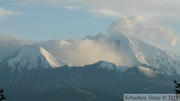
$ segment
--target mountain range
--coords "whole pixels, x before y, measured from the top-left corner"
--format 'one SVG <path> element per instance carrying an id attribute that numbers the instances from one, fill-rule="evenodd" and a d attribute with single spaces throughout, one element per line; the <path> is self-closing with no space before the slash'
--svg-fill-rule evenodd
<path id="1" fill-rule="evenodd" d="M 175 55 L 173 55 L 165 51 L 153 46 L 138 39 L 132 36 L 128 36 L 124 34 L 120 33 L 114 33 L 105 38 L 106 42 L 109 42 L 111 46 L 112 45 L 115 45 L 119 56 L 123 57 L 123 63 L 127 64 L 131 66 L 142 66 L 147 67 L 151 69 L 155 69 L 159 72 L 166 75 L 175 75 L 175 74 L 179 75 L 180 73 L 180 67 L 179 69 L 180 61 L 180 57 Z M 92 39 L 96 39 L 96 40 L 102 37 L 103 36 L 99 36 L 99 38 L 89 38 Z"/>
<path id="2" fill-rule="evenodd" d="M 119 65 L 103 60 L 98 61 L 93 64 L 89 64 L 82 66 L 73 66 L 66 62 L 62 60 L 57 58 L 43 48 L 39 46 L 33 44 L 29 44 L 24 46 L 17 50 L 12 54 L 5 58 L 0 64 L 0 85 L 5 89 L 7 96 L 7 101 L 40 101 L 50 101 L 48 100 L 55 101 L 101 101 L 99 100 L 107 101 L 111 100 L 116 101 L 121 101 L 123 98 L 123 94 L 128 93 L 174 93 L 174 88 L 173 79 L 178 79 L 180 72 L 180 68 L 178 67 L 180 64 L 180 57 L 176 56 L 135 38 L 134 37 L 125 35 L 121 33 L 114 33 L 107 36 L 102 35 L 85 37 L 86 39 L 96 41 L 100 40 L 104 40 L 110 45 L 114 46 L 119 56 L 124 58 L 118 60 L 127 65 Z"/>

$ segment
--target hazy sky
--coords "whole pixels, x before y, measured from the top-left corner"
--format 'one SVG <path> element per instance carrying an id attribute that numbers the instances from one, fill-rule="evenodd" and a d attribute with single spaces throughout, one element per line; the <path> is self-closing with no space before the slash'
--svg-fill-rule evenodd
<path id="1" fill-rule="evenodd" d="M 94 34 L 94 35 L 101 32 L 106 32 L 106 31 L 110 25 L 115 19 L 114 17 L 109 17 L 103 16 L 101 17 L 91 13 L 87 8 L 83 7 L 84 6 L 86 6 L 80 2 L 78 3 L 68 2 L 62 3 L 65 2 L 60 0 L 56 2 L 58 3 L 52 4 L 53 0 L 20 0 L 0 0 L 0 34 L 9 34 L 17 37 L 29 39 L 34 40 L 39 40 L 60 39 L 82 38 L 89 34 Z M 81 8 L 80 5 L 82 5 L 82 6 Z"/>
<path id="2" fill-rule="evenodd" d="M 180 1 L 178 0 L 118 0 L 0 0 L 0 34 L 7 34 L 22 38 L 25 38 L 33 40 L 38 40 L 59 39 L 82 38 L 89 34 L 103 33 L 107 31 L 113 21 L 121 19 L 126 16 L 140 16 L 153 23 L 152 27 L 153 26 L 159 26 L 171 29 L 175 33 L 180 33 L 180 28 L 177 27 L 180 26 L 180 14 L 179 16 L 180 8 Z"/>
<path id="3" fill-rule="evenodd" d="M 99 33 L 107 33 L 110 31 L 119 31 L 127 34 L 131 34 L 145 41 L 157 46 L 161 46 L 161 48 L 175 50 L 180 50 L 179 47 L 180 43 L 179 39 L 180 33 L 180 0 L 117 0 L 0 0 L 0 35 L 9 35 L 13 36 L 17 38 L 38 41 L 44 41 L 54 39 L 66 39 L 64 40 L 73 39 L 81 39 L 88 35 L 95 35 Z"/>
<path id="4" fill-rule="evenodd" d="M 135 37 L 162 49 L 177 53 L 179 56 L 180 46 L 180 4 L 180 0 L 0 0 L 0 53 L 1 57 L 5 57 L 11 52 L 25 44 L 32 43 L 43 43 L 42 46 L 48 45 L 50 51 L 51 49 L 55 56 L 63 57 L 63 55 L 67 55 L 65 57 L 72 59 L 71 63 L 78 64 L 82 64 L 80 62 L 87 63 L 85 64 L 96 62 L 103 59 L 107 60 L 112 61 L 120 60 L 114 52 L 112 52 L 112 47 L 106 45 L 106 42 L 94 42 L 93 40 L 89 40 L 83 39 L 88 35 L 96 37 L 104 37 L 97 33 L 103 33 L 107 36 L 115 32 L 121 32 L 125 34 L 134 36 Z M 83 61 L 77 61 L 77 58 L 81 58 Z M 64 51 L 68 54 L 63 54 Z M 95 55 L 97 58 L 93 59 Z"/>

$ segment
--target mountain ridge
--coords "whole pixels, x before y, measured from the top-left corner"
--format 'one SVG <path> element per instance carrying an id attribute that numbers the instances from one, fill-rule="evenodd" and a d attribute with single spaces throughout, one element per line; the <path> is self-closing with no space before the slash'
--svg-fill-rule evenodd
<path id="1" fill-rule="evenodd" d="M 167 75 L 179 75 L 180 73 L 180 68 L 178 67 L 180 64 L 180 57 L 178 60 L 178 56 L 174 56 L 162 50 L 136 38 L 135 37 L 126 35 L 118 32 L 119 33 L 112 33 L 107 36 L 100 34 L 96 36 L 87 36 L 86 39 L 89 39 L 95 41 L 103 40 L 107 42 L 109 46 L 110 45 L 115 47 L 117 55 L 123 59 L 119 60 L 124 65 L 112 65 L 112 63 L 103 61 L 104 60 L 100 60 L 103 66 L 104 65 L 108 65 L 109 67 L 106 66 L 107 69 L 113 69 L 114 67 L 119 68 L 119 66 L 129 67 L 136 66 L 138 67 L 141 66 L 148 68 L 152 70 L 156 70 L 160 73 Z M 46 68 L 50 67 L 54 68 L 56 67 L 60 67 L 64 65 L 69 65 L 69 63 L 65 63 L 64 61 L 60 60 L 60 61 L 53 56 L 51 54 L 41 47 L 34 45 L 28 44 L 30 45 L 26 45 L 19 49 L 19 51 L 15 53 L 15 54 L 8 58 L 2 63 L 7 62 L 8 66 L 12 67 L 13 71 L 17 68 L 20 72 L 25 67 L 29 69 L 36 68 Z M 102 69 L 106 67 L 102 66 Z M 41 59 L 36 59 L 39 58 Z"/>
<path id="2" fill-rule="evenodd" d="M 62 63 L 62 64 L 61 64 L 57 62 L 55 57 L 51 55 L 51 54 L 41 47 L 34 45 L 29 44 L 27 45 L 26 45 L 21 48 L 20 49 L 16 54 L 15 52 L 15 55 L 9 59 L 8 60 L 8 64 L 10 67 L 14 67 L 15 68 L 15 65 L 17 66 L 18 62 L 22 62 L 19 67 L 16 67 L 16 68 L 20 68 L 19 69 L 27 66 L 28 69 L 36 68 L 40 67 L 37 65 L 42 64 L 41 68 L 46 68 L 51 67 L 53 68 L 65 65 L 66 63 L 63 64 L 63 60 L 62 62 L 61 60 Z M 37 59 L 40 58 L 40 60 Z M 29 64 L 31 65 L 28 65 Z"/>
<path id="3" fill-rule="evenodd" d="M 11 56 L 4 60 L 4 63 L 1 64 L 5 64 L 3 65 L 8 66 L 8 68 L 11 72 L 11 78 L 14 78 L 15 80 L 16 83 L 20 77 L 25 73 L 22 72 L 30 70 L 31 71 L 33 69 L 40 69 L 55 68 L 63 66 L 68 64 L 60 60 L 57 61 L 55 57 L 51 55 L 51 54 L 41 47 L 34 45 L 28 44 L 22 47 Z"/>
<path id="4" fill-rule="evenodd" d="M 139 66 L 145 64 L 149 67 L 150 66 L 155 68 L 160 72 L 163 74 L 172 75 L 175 73 L 180 74 L 180 68 L 178 68 L 178 64 L 180 64 L 180 60 L 179 62 L 174 56 L 170 57 L 170 55 L 166 52 L 145 42 L 135 38 L 135 37 L 125 35 L 121 33 L 115 33 L 111 35 L 110 34 L 110 38 L 111 42 L 114 42 L 117 46 L 117 50 L 118 50 L 120 54 L 118 54 L 124 56 L 122 57 L 127 57 L 127 61 L 129 58 L 131 63 L 132 60 L 132 66 Z M 174 57 L 175 59 L 173 60 L 172 57 Z"/>

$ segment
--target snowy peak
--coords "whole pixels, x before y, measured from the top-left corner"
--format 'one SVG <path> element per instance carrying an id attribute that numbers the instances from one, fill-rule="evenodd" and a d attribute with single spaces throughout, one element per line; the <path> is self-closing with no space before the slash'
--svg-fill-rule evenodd
<path id="1" fill-rule="evenodd" d="M 107 39 L 107 40 L 110 44 L 114 46 L 117 52 L 117 56 L 118 55 L 123 58 L 123 62 L 121 63 L 124 63 L 119 65 L 123 65 L 128 66 L 133 66 L 139 64 L 139 61 L 137 61 L 136 55 L 135 55 L 133 50 L 131 48 L 133 45 L 130 40 L 129 37 L 128 37 L 125 35 L 121 33 L 112 33 Z M 121 59 L 120 61 L 122 61 Z"/>
<path id="2" fill-rule="evenodd" d="M 127 69 L 132 69 L 137 67 L 132 67 L 120 66 L 117 65 L 106 61 L 100 61 L 94 64 L 99 68 L 107 69 L 108 70 L 114 70 L 118 72 L 123 73 L 127 71 L 129 70 Z M 139 71 L 147 77 L 155 77 L 159 75 L 160 73 L 156 70 L 154 70 L 145 66 L 138 66 L 137 68 L 138 70 Z"/>
<path id="3" fill-rule="evenodd" d="M 141 66 L 138 67 L 138 68 L 140 72 L 147 76 L 148 77 L 155 77 L 159 75 L 159 72 L 157 71 L 152 70 L 149 68 Z"/>
<path id="4" fill-rule="evenodd" d="M 172 56 L 171 56 L 164 51 L 160 49 L 142 41 L 132 36 L 125 35 L 121 33 L 113 33 L 108 37 L 108 41 L 111 43 L 114 43 L 117 48 L 118 55 L 124 58 L 125 62 L 124 60 L 125 65 L 132 66 L 137 66 L 137 67 L 142 65 L 145 64 L 148 66 L 146 67 L 152 67 L 159 71 L 160 73 L 168 75 L 172 75 L 175 73 L 180 74 L 180 68 L 176 65 L 180 63 L 180 61 L 176 61 L 179 59 L 173 59 Z"/>
<path id="5" fill-rule="evenodd" d="M 113 70 L 117 68 L 118 67 L 114 64 L 106 61 L 100 61 L 95 64 L 104 69 L 105 69 L 105 68 L 109 70 Z"/>
<path id="6" fill-rule="evenodd" d="M 125 35 L 121 33 L 113 33 L 108 37 L 108 41 L 116 43 L 115 44 L 117 49 L 121 49 L 122 51 L 127 49 L 130 44 L 131 44 L 128 37 Z"/>
<path id="7" fill-rule="evenodd" d="M 63 62 L 62 60 L 60 64 L 58 61 L 57 63 L 56 58 L 55 58 L 49 53 L 44 49 L 41 47 L 39 47 L 34 45 L 28 44 L 30 45 L 26 45 L 21 48 L 15 55 L 8 60 L 8 65 L 14 69 L 15 70 L 16 68 L 20 70 L 22 70 L 24 68 L 30 69 L 35 68 L 46 68 L 51 67 L 53 68 L 65 65 L 67 64 Z"/>
<path id="8" fill-rule="evenodd" d="M 119 72 L 125 72 L 126 71 L 128 67 L 123 66 L 119 66 L 115 64 L 105 61 L 100 61 L 96 63 L 93 65 L 97 65 L 99 69 L 100 68 L 111 70 L 115 70 Z"/>

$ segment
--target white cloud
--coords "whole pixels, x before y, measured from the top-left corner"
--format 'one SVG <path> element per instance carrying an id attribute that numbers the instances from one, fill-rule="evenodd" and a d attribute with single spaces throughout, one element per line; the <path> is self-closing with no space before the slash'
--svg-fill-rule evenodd
<path id="1" fill-rule="evenodd" d="M 109 30 L 111 32 L 123 32 L 125 34 L 133 36 L 144 41 L 162 49 L 169 50 L 173 47 L 174 48 L 175 48 L 174 45 L 177 48 L 180 43 L 178 38 L 180 35 L 174 32 L 173 31 L 171 27 L 167 26 L 162 26 L 158 23 L 157 23 L 152 20 L 148 19 L 148 20 L 144 18 L 141 16 L 126 16 L 121 19 L 121 20 L 114 22 L 111 26 Z"/>
<path id="2" fill-rule="evenodd" d="M 176 39 L 172 39 L 171 43 L 173 47 L 174 46 L 176 45 L 178 39 L 174 38 Z"/>
<path id="3" fill-rule="evenodd" d="M 96 41 L 89 39 L 84 39 L 80 40 L 72 40 L 68 41 L 62 40 L 52 40 L 50 41 L 37 43 L 38 45 L 43 47 L 46 49 L 55 56 L 58 57 L 63 60 L 73 65 L 80 66 L 88 64 L 91 64 L 97 62 L 101 60 L 106 60 L 115 63 L 122 64 L 120 60 L 122 59 L 117 55 L 117 54 L 113 46 L 108 45 L 108 43 L 103 39 Z"/>
<path id="4" fill-rule="evenodd" d="M 75 9 L 80 6 L 83 9 L 93 14 L 98 15 L 96 14 L 103 16 L 112 17 L 135 16 L 142 16 L 149 19 L 149 18 L 154 20 L 156 22 L 160 22 L 164 24 L 166 21 L 167 23 L 165 24 L 168 24 L 174 22 L 180 21 L 179 13 L 180 11 L 179 6 L 180 8 L 180 1 L 178 0 L 136 0 L 137 1 L 129 0 L 15 0 L 17 1 L 25 3 L 34 4 L 38 4 L 43 5 L 41 4 L 52 5 L 56 5 L 69 8 L 70 9 Z M 70 5 L 75 5 L 78 7 L 74 7 Z"/>
<path id="5" fill-rule="evenodd" d="M 115 44 L 113 42 L 109 36 L 110 35 L 104 34 L 97 34 L 99 35 L 92 36 L 88 36 L 84 39 L 80 39 L 78 40 L 74 39 L 70 40 L 53 40 L 41 42 L 38 42 L 34 43 L 29 41 L 23 40 L 18 39 L 11 36 L 3 35 L 0 36 L 0 61 L 7 56 L 22 46 L 29 43 L 34 44 L 35 44 L 44 48 L 54 56 L 69 63 L 73 65 L 80 66 L 90 64 L 103 60 L 118 64 L 119 65 L 123 65 L 130 66 L 134 65 L 134 59 L 131 57 L 130 59 L 129 56 L 127 56 L 131 54 L 124 54 L 124 51 L 119 50 Z M 161 42 L 161 38 L 167 37 L 172 34 L 171 33 L 166 36 L 162 36 L 165 34 L 155 35 L 147 35 L 143 33 L 137 34 L 139 33 L 134 33 L 134 36 L 139 37 L 146 39 L 150 38 L 155 36 L 154 40 L 160 44 L 164 42 L 168 43 L 167 42 L 169 39 Z M 173 49 L 179 41 L 178 37 L 174 38 L 170 38 L 173 46 Z M 171 44 L 165 44 L 167 48 Z M 112 31 L 120 31 L 116 29 Z M 121 45 L 120 45 L 120 47 L 125 47 Z M 179 51 L 179 48 L 176 50 Z M 141 17 L 140 20 L 138 21 L 141 21 Z M 137 18 L 132 18 L 135 19 Z M 156 34 L 158 33 L 153 33 Z"/>
<path id="6" fill-rule="evenodd" d="M 120 13 L 114 10 L 106 9 L 94 9 L 90 10 L 90 12 L 95 14 L 98 15 L 102 16 L 115 17 L 120 17 L 122 15 Z"/>
<path id="7" fill-rule="evenodd" d="M 53 55 L 57 58 L 58 58 L 67 62 L 73 65 L 80 66 L 90 64 L 97 62 L 101 60 L 105 60 L 111 62 L 119 64 L 124 64 L 120 62 L 122 58 L 119 56 L 115 50 L 115 47 L 108 44 L 108 42 L 106 42 L 105 38 L 101 36 L 94 36 L 96 37 L 100 37 L 100 39 L 95 40 L 87 39 L 75 40 L 77 39 L 69 40 L 53 40 L 41 42 L 36 42 L 36 43 L 29 41 L 23 40 L 7 35 L 0 35 L 0 62 L 5 58 L 10 55 L 12 55 L 12 53 L 24 45 L 29 44 L 35 44 L 44 48 Z"/>
<path id="8" fill-rule="evenodd" d="M 171 25 L 176 22 L 176 23 L 180 22 L 180 18 L 179 14 L 180 10 L 180 0 L 134 0 L 136 1 L 130 0 L 15 0 L 20 3 L 35 4 L 57 5 L 70 10 L 84 9 L 94 15 L 109 17 L 122 18 L 122 19 L 113 23 L 109 31 L 117 31 L 122 32 L 129 35 L 132 35 L 138 38 L 154 45 L 161 48 L 166 49 L 180 50 L 179 47 L 180 43 L 179 34 L 175 33 L 175 29 Z M 112 61 L 115 61 L 121 58 L 116 56 L 116 53 L 112 52 L 108 46 L 104 45 L 105 42 L 95 42 L 91 40 L 79 40 L 63 41 L 55 40 L 57 41 L 52 41 L 41 43 L 42 46 L 55 55 L 64 59 L 64 60 L 76 65 L 81 65 L 87 63 L 97 62 L 97 60 L 104 59 Z M 10 10 L 6 10 L 0 7 L 0 15 L 14 15 L 17 13 Z M 96 55 L 96 57 L 92 56 Z"/>
<path id="9" fill-rule="evenodd" d="M 0 35 L 0 62 L 5 58 L 10 55 L 12 54 L 10 53 L 12 53 L 16 50 L 20 48 L 22 46 L 30 42 L 30 41 L 23 40 L 7 35 Z"/>
<path id="10" fill-rule="evenodd" d="M 0 7 L 0 16 L 7 16 L 14 15 L 18 15 L 20 14 L 16 12 L 11 10 L 7 10 L 5 9 Z"/>
<path id="11" fill-rule="evenodd" d="M 69 10 L 77 10 L 83 8 L 79 6 L 70 5 L 72 6 L 66 6 L 65 8 Z"/>

